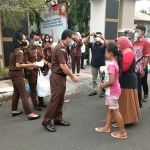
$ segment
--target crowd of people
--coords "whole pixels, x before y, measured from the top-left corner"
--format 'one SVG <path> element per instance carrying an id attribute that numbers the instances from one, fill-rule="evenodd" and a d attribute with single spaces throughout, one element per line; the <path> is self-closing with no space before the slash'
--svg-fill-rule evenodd
<path id="1" fill-rule="evenodd" d="M 146 27 L 140 25 L 135 28 L 135 36 L 136 40 L 132 43 L 128 35 L 119 37 L 112 43 L 107 41 L 104 37 L 101 32 L 94 32 L 85 37 L 84 33 L 80 34 L 79 32 L 74 33 L 73 31 L 68 29 L 63 31 L 61 38 L 56 45 L 53 39 L 53 36 L 47 34 L 43 35 L 40 35 L 35 32 L 31 32 L 30 37 L 27 42 L 25 34 L 21 31 L 18 31 L 13 38 L 13 47 L 10 55 L 9 76 L 12 81 L 14 89 L 12 100 L 12 117 L 22 114 L 23 113 L 17 110 L 19 98 L 20 96 L 21 98 L 24 110 L 27 115 L 29 120 L 34 120 L 40 118 L 41 115 L 32 113 L 28 100 L 27 92 L 26 92 L 22 68 L 25 68 L 25 75 L 28 81 L 30 89 L 30 96 L 35 110 L 42 111 L 41 107 L 45 107 L 46 109 L 42 124 L 49 132 L 55 132 L 56 128 L 52 125 L 51 121 L 54 120 L 54 125 L 69 126 L 69 122 L 63 120 L 62 115 L 62 109 L 64 101 L 64 97 L 66 88 L 66 76 L 69 76 L 73 82 L 79 82 L 80 69 L 84 69 L 84 54 L 87 47 L 91 49 L 92 57 L 91 61 L 92 79 L 92 91 L 88 96 L 93 96 L 97 94 L 97 81 L 98 73 L 100 76 L 100 99 L 106 95 L 105 103 L 107 111 L 106 118 L 106 125 L 103 127 L 99 127 L 95 128 L 96 131 L 101 132 L 110 133 L 111 129 L 111 122 L 113 127 L 119 127 L 119 131 L 111 133 L 112 137 L 126 139 L 127 137 L 127 133 L 124 126 L 133 123 L 138 122 L 141 117 L 140 106 L 142 109 L 142 102 L 147 101 L 148 96 L 147 73 L 147 66 L 149 61 L 150 51 L 150 43 L 145 38 Z M 36 89 L 37 81 L 37 77 L 39 69 L 41 70 L 44 76 L 48 73 L 49 69 L 51 69 L 50 81 L 51 91 L 51 97 L 48 105 L 45 103 L 43 97 L 37 97 Z M 44 61 L 44 66 L 40 67 L 36 62 L 39 62 Z M 94 39 L 94 42 L 88 42 L 91 35 Z M 107 67 L 105 64 L 106 59 L 110 61 Z M 142 86 L 143 85 L 144 97 L 142 100 Z M 70 61 L 71 60 L 71 66 L 72 72 L 69 67 Z"/>

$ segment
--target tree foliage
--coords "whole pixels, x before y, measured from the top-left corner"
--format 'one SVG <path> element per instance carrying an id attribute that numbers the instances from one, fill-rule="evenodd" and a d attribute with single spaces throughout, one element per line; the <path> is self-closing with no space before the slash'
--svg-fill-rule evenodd
<path id="1" fill-rule="evenodd" d="M 139 11 L 142 13 L 147 14 L 147 11 L 143 9 Z"/>
<path id="2" fill-rule="evenodd" d="M 21 21 L 28 18 L 28 15 L 32 16 L 32 18 L 37 18 L 36 13 L 37 12 L 41 12 L 43 10 L 44 4 L 45 3 L 44 0 L 12 0 L 0 0 L 0 16 L 3 29 L 4 28 L 11 28 L 16 30 L 17 29 L 21 27 Z"/>

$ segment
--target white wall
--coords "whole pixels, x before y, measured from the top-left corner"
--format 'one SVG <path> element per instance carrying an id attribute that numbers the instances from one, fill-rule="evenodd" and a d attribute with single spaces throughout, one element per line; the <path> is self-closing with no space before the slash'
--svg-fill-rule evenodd
<path id="1" fill-rule="evenodd" d="M 101 32 L 104 36 L 105 34 L 105 22 L 106 6 L 106 0 L 91 0 L 91 13 L 90 28 L 90 33 L 93 32 Z M 92 38 L 91 36 L 90 41 L 93 42 L 93 37 Z M 90 54 L 89 58 L 91 62 L 91 53 L 89 53 Z"/>
<path id="2" fill-rule="evenodd" d="M 120 4 L 119 19 L 119 25 L 118 32 L 122 32 L 122 31 L 124 32 L 126 30 L 133 30 L 134 24 L 135 7 L 135 1 L 137 0 L 120 0 Z"/>
<path id="3" fill-rule="evenodd" d="M 92 1 L 91 2 L 91 13 L 90 28 L 90 32 L 98 32 L 98 31 L 102 33 L 104 36 L 105 28 L 105 22 L 106 6 L 106 0 L 94 0 Z"/>

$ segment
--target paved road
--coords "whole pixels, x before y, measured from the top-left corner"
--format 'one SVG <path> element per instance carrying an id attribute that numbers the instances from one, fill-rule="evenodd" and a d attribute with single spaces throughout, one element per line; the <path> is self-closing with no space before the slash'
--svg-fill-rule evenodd
<path id="1" fill-rule="evenodd" d="M 64 120 L 71 122 L 71 127 L 66 127 L 56 126 L 57 132 L 53 133 L 48 132 L 41 124 L 44 114 L 43 110 L 41 119 L 32 121 L 28 121 L 26 116 L 23 114 L 19 116 L 15 117 L 11 117 L 11 112 L 10 110 L 11 106 L 11 102 L 7 102 L 2 106 L 0 106 L 0 142 L 0 150 L 150 150 L 150 111 L 149 107 L 150 105 L 150 101 L 143 104 L 143 108 L 141 109 L 142 115 L 140 122 L 126 127 L 128 134 L 128 140 L 123 140 L 112 138 L 110 134 L 96 132 L 94 129 L 99 126 L 103 126 L 105 124 L 100 122 L 100 120 L 105 118 L 105 113 L 104 98 L 100 99 L 97 94 L 97 96 L 89 97 L 88 94 L 89 91 L 85 91 L 81 93 L 76 93 L 67 97 L 71 99 L 70 103 L 65 103 L 63 108 L 63 112 Z M 22 106 L 20 102 L 19 106 L 19 110 L 22 110 Z M 116 131 L 118 130 L 112 127 L 112 131 Z M 50 98 L 46 98 L 46 102 L 48 102 Z"/>

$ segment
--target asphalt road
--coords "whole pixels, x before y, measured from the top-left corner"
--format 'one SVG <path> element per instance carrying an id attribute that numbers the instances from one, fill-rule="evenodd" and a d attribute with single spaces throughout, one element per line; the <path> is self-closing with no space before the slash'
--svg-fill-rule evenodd
<path id="1" fill-rule="evenodd" d="M 2 106 L 0 106 L 0 150 L 150 150 L 150 111 L 149 107 L 150 105 L 150 101 L 143 103 L 143 108 L 141 109 L 142 117 L 140 121 L 132 125 L 126 127 L 128 135 L 128 140 L 114 139 L 110 134 L 104 133 L 99 133 L 95 131 L 95 127 L 102 126 L 105 124 L 100 122 L 100 120 L 105 118 L 106 112 L 104 104 L 104 98 L 100 99 L 98 95 L 91 97 L 87 96 L 89 91 L 86 91 L 81 93 L 77 93 L 67 97 L 72 99 L 69 103 L 64 103 L 63 112 L 63 116 L 65 121 L 69 121 L 71 124 L 71 126 L 67 127 L 56 126 L 57 131 L 54 133 L 48 132 L 41 124 L 44 114 L 44 110 L 41 112 L 42 116 L 39 120 L 29 121 L 28 122 L 27 117 L 25 114 L 15 117 L 11 117 L 11 102 L 7 102 Z M 20 102 L 18 110 L 23 110 Z M 117 128 L 112 128 L 112 131 L 117 131 Z M 47 97 L 46 102 L 48 103 L 49 99 Z"/>

